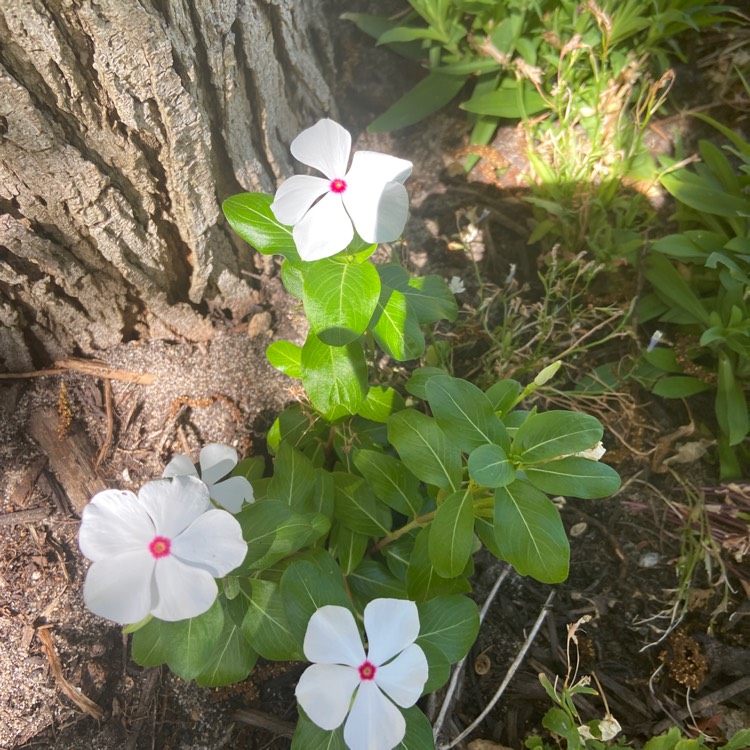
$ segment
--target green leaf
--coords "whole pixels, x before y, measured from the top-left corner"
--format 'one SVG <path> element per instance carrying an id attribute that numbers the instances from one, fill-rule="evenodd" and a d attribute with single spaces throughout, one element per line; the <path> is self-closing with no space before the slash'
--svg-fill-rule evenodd
<path id="1" fill-rule="evenodd" d="M 617 472 L 606 464 L 581 457 L 570 456 L 564 458 L 526 467 L 524 472 L 529 482 L 537 488 L 548 494 L 591 499 L 606 497 L 617 491 L 622 483 Z"/>
<path id="2" fill-rule="evenodd" d="M 300 451 L 292 447 L 285 439 L 279 446 L 274 464 L 274 474 L 268 488 L 267 499 L 278 500 L 285 503 L 296 511 L 304 513 L 312 510 L 311 505 L 314 484 L 315 470 L 310 460 Z"/>
<path id="3" fill-rule="evenodd" d="M 719 750 L 742 750 L 745 748 L 750 747 L 750 729 L 740 729 L 731 737 L 727 743 L 719 748 Z"/>
<path id="4" fill-rule="evenodd" d="M 457 595 L 448 595 L 434 598 L 418 604 L 420 624 L 420 634 L 416 641 L 417 645 L 430 644 L 441 651 L 450 663 L 455 663 L 466 655 L 476 639 L 479 629 L 479 615 L 476 604 L 466 597 Z"/>
<path id="5" fill-rule="evenodd" d="M 717 182 L 715 187 L 702 177 L 685 169 L 663 175 L 660 180 L 668 192 L 680 202 L 701 213 L 707 213 L 724 217 L 733 217 L 747 215 L 750 210 L 750 200 L 743 196 L 731 194 Z"/>
<path id="6" fill-rule="evenodd" d="M 302 377 L 303 385 L 312 403 L 330 422 L 347 415 L 356 413 L 364 401 L 367 391 L 367 369 L 363 347 L 359 340 L 342 347 L 337 347 L 326 345 L 310 332 L 303 348 L 301 358 Z"/>
<path id="7" fill-rule="evenodd" d="M 368 420 L 385 423 L 390 415 L 404 408 L 404 401 L 402 396 L 394 389 L 390 387 L 376 386 L 371 386 L 367 394 L 365 401 L 358 411 L 358 415 Z"/>
<path id="8" fill-rule="evenodd" d="M 443 278 L 435 274 L 425 276 L 411 277 L 408 281 L 407 287 L 398 289 L 404 293 L 420 324 L 431 324 L 443 319 L 453 322 L 458 314 L 458 308 L 455 296 L 450 290 Z"/>
<path id="9" fill-rule="evenodd" d="M 399 709 L 403 715 L 406 721 L 406 732 L 403 740 L 393 750 L 434 750 L 435 746 L 431 724 L 427 718 L 416 705 L 406 709 L 402 708 Z"/>
<path id="10" fill-rule="evenodd" d="M 362 478 L 342 472 L 333 472 L 335 491 L 335 516 L 344 526 L 367 536 L 381 537 L 389 534 L 392 523 L 391 511 L 376 499 Z"/>
<path id="11" fill-rule="evenodd" d="M 387 110 L 372 122 L 368 128 L 369 132 L 382 132 L 394 130 L 419 122 L 438 110 L 456 96 L 463 87 L 467 77 L 446 75 L 431 73 L 403 96 Z"/>
<path id="12" fill-rule="evenodd" d="M 299 300 L 302 300 L 304 295 L 304 274 L 299 265 L 293 265 L 289 260 L 285 259 L 281 268 L 281 274 L 282 282 L 286 290 L 294 297 Z"/>
<path id="13" fill-rule="evenodd" d="M 438 574 L 446 578 L 453 578 L 459 576 L 465 568 L 471 555 L 474 541 L 473 531 L 474 519 L 472 496 L 468 491 L 459 491 L 448 496 L 437 509 L 429 536 L 428 550 L 431 562 Z"/>
<path id="14" fill-rule="evenodd" d="M 429 554 L 429 538 L 432 527 L 426 526 L 420 530 L 415 539 L 414 546 L 409 561 L 406 578 L 407 592 L 410 599 L 419 602 L 425 601 L 440 595 L 461 593 L 472 590 L 466 576 L 471 567 L 470 560 L 464 575 L 460 575 L 453 578 L 447 578 L 440 576 L 432 564 Z"/>
<path id="15" fill-rule="evenodd" d="M 390 356 L 399 361 L 405 361 L 418 358 L 424 353 L 425 347 L 424 337 L 418 323 L 417 317 L 403 293 L 384 286 L 371 327 L 375 339 L 380 347 Z"/>
<path id="16" fill-rule="evenodd" d="M 517 455 L 524 464 L 534 464 L 589 449 L 601 440 L 603 433 L 603 428 L 597 419 L 592 416 L 575 412 L 560 410 L 553 410 L 543 413 L 530 414 L 517 430 L 512 444 L 511 455 Z"/>
<path id="17" fill-rule="evenodd" d="M 367 481 L 370 488 L 380 500 L 398 512 L 408 517 L 414 517 L 418 515 L 424 501 L 419 490 L 419 480 L 407 470 L 403 463 L 394 457 L 371 450 L 361 449 L 354 454 L 354 464 Z"/>
<path id="18" fill-rule="evenodd" d="M 223 629 L 210 656 L 203 669 L 195 678 L 197 684 L 204 687 L 215 687 L 233 684 L 245 680 L 257 661 L 258 655 L 251 647 L 235 620 L 225 612 Z"/>
<path id="19" fill-rule="evenodd" d="M 303 305 L 312 330 L 322 342 L 331 346 L 342 346 L 353 342 L 365 331 L 376 307 L 380 294 L 380 277 L 371 262 L 355 263 L 324 259 L 310 264 L 305 275 Z"/>
<path id="20" fill-rule="evenodd" d="M 492 405 L 486 395 L 477 387 L 465 380 L 442 374 L 429 379 L 425 386 L 428 400 L 437 424 L 451 439 L 460 448 L 467 453 L 482 445 L 493 443 L 508 448 L 510 443 L 504 425 L 495 414 Z"/>
<path id="21" fill-rule="evenodd" d="M 478 484 L 484 487 L 494 488 L 506 485 L 515 479 L 516 471 L 505 451 L 500 446 L 492 444 L 485 444 L 478 447 L 471 452 L 468 459 L 468 469 L 470 477 Z"/>
<path id="22" fill-rule="evenodd" d="M 292 234 L 291 228 L 278 222 L 270 208 L 274 196 L 258 193 L 242 193 L 226 199 L 222 205 L 222 209 L 230 225 L 237 234 L 262 254 L 280 254 L 295 263 L 301 263 Z"/>
<path id="23" fill-rule="evenodd" d="M 414 370 L 405 385 L 405 388 L 408 393 L 423 400 L 427 400 L 426 387 L 426 383 L 434 376 L 447 374 L 444 369 L 436 367 L 425 366 Z"/>
<path id="24" fill-rule="evenodd" d="M 224 621 L 224 612 L 218 598 L 208 611 L 199 616 L 175 622 L 166 622 L 155 618 L 134 633 L 132 641 L 132 657 L 141 666 L 154 666 L 166 663 L 173 672 L 185 680 L 191 680 L 198 676 L 207 665 L 223 631 Z"/>
<path id="25" fill-rule="evenodd" d="M 278 370 L 292 378 L 301 378 L 301 348 L 289 341 L 280 340 L 272 343 L 266 350 L 266 355 L 270 364 Z"/>
<path id="26" fill-rule="evenodd" d="M 695 377 L 689 376 L 675 376 L 662 378 L 654 385 L 652 392 L 656 395 L 665 398 L 685 398 L 710 389 L 711 385 Z"/>
<path id="27" fill-rule="evenodd" d="M 349 750 L 343 738 L 343 724 L 333 731 L 329 731 L 322 729 L 309 719 L 300 706 L 298 706 L 299 717 L 292 740 L 291 750 Z"/>
<path id="28" fill-rule="evenodd" d="M 669 303 L 676 306 L 689 315 L 697 322 L 701 323 L 708 327 L 710 323 L 708 311 L 669 260 L 658 254 L 651 253 L 646 260 L 645 276 L 663 298 Z"/>
<path id="29" fill-rule="evenodd" d="M 460 449 L 447 438 L 434 419 L 412 409 L 406 409 L 391 416 L 387 423 L 388 440 L 394 446 L 403 462 L 410 471 L 421 480 L 447 490 L 456 491 L 460 484 L 462 476 L 462 465 Z"/>
<path id="30" fill-rule="evenodd" d="M 748 407 L 742 387 L 736 381 L 732 363 L 726 353 L 720 351 L 719 358 L 717 393 L 715 407 L 717 419 L 722 432 L 726 435 L 730 446 L 738 445 L 747 435 L 749 427 Z"/>
<path id="31" fill-rule="evenodd" d="M 438 648 L 431 644 L 426 642 L 421 642 L 420 645 L 427 660 L 428 664 L 428 678 L 423 690 L 423 695 L 428 695 L 436 691 L 446 684 L 450 678 L 451 672 L 451 664 L 445 655 Z"/>
<path id="32" fill-rule="evenodd" d="M 282 661 L 304 659 L 303 653 L 290 629 L 279 584 L 259 579 L 250 580 L 251 592 L 248 609 L 241 625 L 241 629 L 246 639 L 261 656 L 269 660 Z"/>
<path id="33" fill-rule="evenodd" d="M 348 576 L 355 570 L 362 560 L 366 552 L 369 540 L 368 536 L 354 531 L 340 524 L 335 524 L 328 543 L 328 548 L 337 560 L 344 576 Z"/>
<path id="34" fill-rule="evenodd" d="M 504 559 L 512 565 L 520 575 L 528 575 L 543 583 L 557 583 L 567 579 L 569 564 L 569 544 L 558 510 L 543 493 L 522 480 L 517 480 L 510 485 L 495 490 L 495 507 L 494 524 L 496 541 Z"/>
<path id="35" fill-rule="evenodd" d="M 361 610 L 371 601 L 376 598 L 392 598 L 403 599 L 407 598 L 405 583 L 397 579 L 384 565 L 375 561 L 366 559 L 362 561 L 356 569 L 347 576 L 347 582 L 356 606 Z"/>
<path id="36" fill-rule="evenodd" d="M 317 557 L 316 562 L 304 559 L 293 561 L 282 575 L 280 586 L 290 631 L 298 647 L 302 648 L 305 634 L 310 618 L 315 611 L 324 605 L 335 605 L 351 608 L 351 604 L 345 590 L 343 578 L 340 570 L 331 556 L 326 553 Z"/>
<path id="37" fill-rule="evenodd" d="M 248 544 L 248 552 L 242 564 L 237 570 L 242 573 L 263 569 L 301 549 L 324 533 L 329 525 L 328 519 L 318 514 L 301 515 L 282 502 L 268 499 L 251 504 L 235 516 L 241 525 L 244 537 Z"/>
<path id="38" fill-rule="evenodd" d="M 494 92 L 480 94 L 461 104 L 460 108 L 476 114 L 512 119 L 524 118 L 544 110 L 547 106 L 545 102 L 533 86 L 505 78 L 500 87 Z"/>
<path id="39" fill-rule="evenodd" d="M 521 384 L 516 380 L 508 379 L 496 383 L 488 389 L 485 393 L 497 415 L 503 416 L 515 406 L 518 398 L 522 390 Z"/>

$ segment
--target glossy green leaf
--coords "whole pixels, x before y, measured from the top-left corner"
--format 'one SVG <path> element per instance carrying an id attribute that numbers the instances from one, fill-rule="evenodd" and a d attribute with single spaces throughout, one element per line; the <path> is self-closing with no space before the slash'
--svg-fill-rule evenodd
<path id="1" fill-rule="evenodd" d="M 451 674 L 451 663 L 443 653 L 435 646 L 430 643 L 424 641 L 419 644 L 423 651 L 428 663 L 428 678 L 423 690 L 423 695 L 427 695 L 439 689 L 449 681 Z"/>
<path id="2" fill-rule="evenodd" d="M 440 375 L 429 379 L 425 387 L 429 404 L 436 422 L 446 435 L 450 435 L 450 440 L 467 453 L 482 445 L 493 443 L 508 448 L 510 443 L 505 427 L 495 414 L 492 405 L 486 395 L 477 387 L 465 380 L 445 375 Z"/>
<path id="3" fill-rule="evenodd" d="M 386 566 L 373 560 L 364 559 L 354 571 L 347 576 L 347 582 L 357 609 L 363 610 L 367 603 L 376 598 L 392 598 L 403 599 L 407 598 L 405 584 L 394 576 Z"/>
<path id="4" fill-rule="evenodd" d="M 518 82 L 513 79 L 505 78 L 502 85 L 495 92 L 480 94 L 461 104 L 460 108 L 476 114 L 512 119 L 523 118 L 537 113 L 545 109 L 547 105 L 535 88 L 522 81 Z"/>
<path id="5" fill-rule="evenodd" d="M 474 525 L 473 498 L 469 491 L 459 491 L 448 496 L 437 509 L 432 524 L 428 542 L 428 550 L 431 562 L 438 574 L 446 578 L 452 578 L 460 575 L 464 570 L 471 555 L 474 541 L 473 531 Z"/>
<path id="6" fill-rule="evenodd" d="M 399 709 L 403 715 L 406 721 L 406 732 L 404 738 L 393 750 L 434 750 L 435 747 L 431 723 L 416 705 L 406 709 L 402 708 Z"/>
<path id="7" fill-rule="evenodd" d="M 349 750 L 343 738 L 343 724 L 333 731 L 329 731 L 322 729 L 309 719 L 302 708 L 298 706 L 299 717 L 296 726 L 291 745 L 291 750 Z"/>
<path id="8" fill-rule="evenodd" d="M 426 387 L 428 380 L 437 375 L 444 375 L 448 374 L 444 369 L 436 367 L 424 366 L 414 370 L 405 385 L 407 392 L 412 395 L 423 400 L 427 400 Z"/>
<path id="9" fill-rule="evenodd" d="M 266 350 L 266 355 L 270 364 L 278 370 L 292 378 L 301 378 L 301 347 L 288 341 L 280 340 L 272 343 Z"/>
<path id="10" fill-rule="evenodd" d="M 406 575 L 407 592 L 410 599 L 419 602 L 427 601 L 437 596 L 449 594 L 462 593 L 472 590 L 467 577 L 471 570 L 471 559 L 462 575 L 451 578 L 440 576 L 432 564 L 429 554 L 429 537 L 432 527 L 428 526 L 421 529 L 416 536 Z"/>
<path id="11" fill-rule="evenodd" d="M 468 597 L 457 595 L 446 595 L 437 597 L 418 604 L 420 631 L 416 644 L 428 643 L 439 649 L 451 663 L 455 663 L 466 655 L 476 639 L 479 629 L 479 614 L 476 604 Z"/>
<path id="12" fill-rule="evenodd" d="M 279 446 L 274 463 L 274 472 L 267 494 L 268 499 L 281 501 L 297 511 L 303 513 L 312 510 L 309 506 L 313 492 L 315 470 L 309 459 L 302 453 L 285 440 Z"/>
<path id="13" fill-rule="evenodd" d="M 661 182 L 670 194 L 678 200 L 696 211 L 726 217 L 733 217 L 747 215 L 750 210 L 750 201 L 747 197 L 729 194 L 726 189 L 717 182 L 714 186 L 702 177 L 684 169 L 678 171 L 665 174 L 661 177 Z"/>
<path id="14" fill-rule="evenodd" d="M 410 472 L 406 468 L 403 463 L 394 457 L 372 450 L 360 449 L 354 455 L 354 463 L 356 467 L 365 478 L 368 485 L 376 497 L 398 512 L 408 517 L 414 517 L 419 514 L 423 501 L 419 488 L 419 480 Z"/>
<path id="15" fill-rule="evenodd" d="M 367 369 L 364 352 L 361 342 L 357 341 L 342 347 L 329 346 L 321 341 L 311 331 L 302 349 L 301 364 L 303 385 L 312 403 L 330 422 L 347 415 L 356 413 L 363 403 L 367 392 Z"/>
<path id="16" fill-rule="evenodd" d="M 368 420 L 385 423 L 390 415 L 404 408 L 404 401 L 402 396 L 394 389 L 390 387 L 378 386 L 371 386 L 368 391 L 367 396 L 363 404 L 358 411 L 358 415 Z"/>
<path id="17" fill-rule="evenodd" d="M 519 396 L 522 390 L 522 386 L 518 381 L 510 379 L 506 379 L 493 384 L 485 393 L 493 408 L 496 414 L 503 416 L 514 407 Z"/>
<path id="18" fill-rule="evenodd" d="M 316 610 L 325 605 L 335 605 L 351 608 L 351 603 L 346 593 L 341 572 L 334 560 L 328 553 L 322 553 L 313 561 L 304 558 L 291 562 L 282 575 L 280 586 L 289 629 L 298 647 L 302 648 L 309 619 Z"/>
<path id="19" fill-rule="evenodd" d="M 303 301 L 305 312 L 312 330 L 323 343 L 333 346 L 343 346 L 357 339 L 366 329 L 380 297 L 380 278 L 376 269 L 370 262 L 358 263 L 346 262 L 330 259 L 322 259 L 310 264 L 306 270 Z"/>
<path id="20" fill-rule="evenodd" d="M 525 465 L 534 464 L 589 449 L 601 440 L 604 429 L 595 417 L 581 413 L 561 410 L 552 410 L 547 412 L 528 415 L 515 434 L 510 455 L 518 456 Z"/>
<path id="21" fill-rule="evenodd" d="M 344 576 L 350 575 L 357 567 L 363 559 L 369 543 L 369 536 L 354 531 L 341 524 L 335 524 L 328 543 L 328 549 L 337 560 Z"/>
<path id="22" fill-rule="evenodd" d="M 259 193 L 242 193 L 228 198 L 223 202 L 222 209 L 230 225 L 239 236 L 263 254 L 280 254 L 296 264 L 301 263 L 292 234 L 291 227 L 280 224 L 276 219 L 270 208 L 274 196 Z"/>
<path id="23" fill-rule="evenodd" d="M 380 347 L 390 356 L 399 361 L 406 361 L 419 358 L 424 352 L 425 348 L 424 338 L 415 313 L 409 304 L 405 295 L 401 292 L 384 286 L 371 327 L 375 339 Z"/>
<path id="24" fill-rule="evenodd" d="M 621 481 L 617 472 L 608 465 L 581 457 L 572 456 L 526 467 L 524 472 L 529 482 L 540 490 L 551 495 L 560 495 L 585 499 L 594 499 L 608 496 L 620 489 Z"/>
<path id="25" fill-rule="evenodd" d="M 746 436 L 750 427 L 747 402 L 742 387 L 736 380 L 731 360 L 726 353 L 720 352 L 719 359 L 717 393 L 715 407 L 717 419 L 722 432 L 726 435 L 730 446 L 738 445 Z"/>
<path id="26" fill-rule="evenodd" d="M 567 578 L 569 566 L 569 544 L 558 510 L 548 497 L 525 481 L 517 480 L 510 485 L 495 490 L 495 512 L 494 519 L 495 537 L 503 559 L 511 563 L 519 574 L 528 575 L 543 583 L 559 583 Z"/>
<path id="27" fill-rule="evenodd" d="M 706 326 L 710 325 L 709 315 L 703 303 L 698 298 L 682 276 L 674 267 L 670 261 L 658 253 L 651 253 L 646 260 L 645 276 L 663 298 L 669 303 L 676 306 L 696 321 Z"/>
<path id="28" fill-rule="evenodd" d="M 289 626 L 279 583 L 254 578 L 250 582 L 251 590 L 248 610 L 240 626 L 246 639 L 260 655 L 267 659 L 278 661 L 295 660 L 305 658 Z"/>
<path id="29" fill-rule="evenodd" d="M 389 441 L 395 448 L 406 467 L 421 480 L 447 490 L 456 491 L 460 484 L 462 476 L 462 465 L 460 449 L 445 435 L 433 418 L 411 409 L 406 409 L 390 417 L 387 424 Z"/>
<path id="30" fill-rule="evenodd" d="M 485 444 L 478 447 L 471 452 L 467 463 L 469 474 L 473 481 L 484 487 L 494 488 L 506 485 L 515 479 L 516 471 L 507 454 L 502 447 L 492 444 Z"/>
<path id="31" fill-rule="evenodd" d="M 690 376 L 675 376 L 662 378 L 654 385 L 652 392 L 656 395 L 665 398 L 685 398 L 695 394 L 703 392 L 710 389 L 711 385 L 698 378 Z"/>
<path id="32" fill-rule="evenodd" d="M 218 598 L 208 611 L 199 616 L 175 622 L 167 622 L 154 618 L 133 634 L 132 642 L 132 657 L 141 666 L 154 666 L 166 663 L 173 672 L 185 680 L 191 680 L 198 676 L 207 665 L 223 631 L 224 623 L 224 612 Z"/>
<path id="33" fill-rule="evenodd" d="M 411 277 L 402 266 L 394 263 L 389 263 L 378 266 L 378 271 L 384 285 L 402 293 L 415 313 L 420 324 L 427 324 L 436 322 L 442 319 L 452 321 L 456 318 L 458 311 L 455 295 L 451 292 L 446 283 L 440 276 L 434 275 Z"/>
<path id="34" fill-rule="evenodd" d="M 301 301 L 304 295 L 304 272 L 300 266 L 292 264 L 289 260 L 285 259 L 281 268 L 281 276 L 284 287 L 292 296 Z"/>
<path id="35" fill-rule="evenodd" d="M 229 618 L 225 617 L 223 630 L 219 637 L 215 647 L 203 669 L 195 678 L 195 682 L 202 687 L 219 687 L 244 682 L 257 662 L 258 656 L 243 635 L 239 626 Z"/>
<path id="36" fill-rule="evenodd" d="M 350 529 L 366 536 L 382 537 L 389 533 L 392 523 L 391 511 L 373 495 L 371 491 L 362 478 L 342 472 L 335 472 L 333 476 L 335 489 L 335 517 L 345 526 Z"/>
<path id="37" fill-rule="evenodd" d="M 411 125 L 422 120 L 438 110 L 454 98 L 463 87 L 466 78 L 461 76 L 454 76 L 431 73 L 403 96 L 385 112 L 374 120 L 367 129 L 371 132 L 378 132 L 391 131 Z"/>

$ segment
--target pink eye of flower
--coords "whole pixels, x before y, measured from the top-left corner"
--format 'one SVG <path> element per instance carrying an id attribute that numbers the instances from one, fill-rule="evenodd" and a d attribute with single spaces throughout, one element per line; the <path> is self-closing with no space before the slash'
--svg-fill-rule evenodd
<path id="1" fill-rule="evenodd" d="M 337 178 L 332 180 L 330 184 L 330 189 L 332 193 L 340 194 L 344 192 L 347 188 L 347 183 L 343 179 Z"/>
<path id="2" fill-rule="evenodd" d="M 158 559 L 170 555 L 171 541 L 167 537 L 157 536 L 149 543 L 149 551 L 155 559 Z"/>
<path id="3" fill-rule="evenodd" d="M 362 681 L 366 681 L 373 680 L 376 672 L 377 671 L 377 667 L 369 661 L 366 661 L 358 667 L 359 676 Z"/>

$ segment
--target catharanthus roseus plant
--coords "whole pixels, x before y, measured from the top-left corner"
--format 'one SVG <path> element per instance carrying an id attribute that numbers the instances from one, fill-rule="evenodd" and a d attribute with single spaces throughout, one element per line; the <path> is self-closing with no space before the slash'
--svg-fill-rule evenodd
<path id="1" fill-rule="evenodd" d="M 133 657 L 142 665 L 167 664 L 177 675 L 211 687 L 245 679 L 258 659 L 310 661 L 296 688 L 300 716 L 292 746 L 296 749 L 407 750 L 433 747 L 432 729 L 417 705 L 420 698 L 442 686 L 476 638 L 480 618 L 470 595 L 474 555 L 481 545 L 522 573 L 553 584 L 568 575 L 569 549 L 560 514 L 549 496 L 602 497 L 618 489 L 620 477 L 601 461 L 603 428 L 595 418 L 577 412 L 524 409 L 524 400 L 555 375 L 560 363 L 552 363 L 528 384 L 502 379 L 484 391 L 438 367 L 420 366 L 427 325 L 457 318 L 455 294 L 440 276 L 412 277 L 398 262 L 372 263 L 375 242 L 396 239 L 405 218 L 403 185 L 408 163 L 372 153 L 348 163 L 349 133 L 327 120 L 304 132 L 295 143 L 296 155 L 325 174 L 327 180 L 283 183 L 276 195 L 245 194 L 228 198 L 223 207 L 233 228 L 261 252 L 282 256 L 281 277 L 288 291 L 301 301 L 311 326 L 303 346 L 277 340 L 267 350 L 269 361 L 292 378 L 300 378 L 308 399 L 281 412 L 267 436 L 274 463 L 269 477 L 261 456 L 240 461 L 230 447 L 211 445 L 201 451 L 199 472 L 185 455 L 172 460 L 158 486 L 178 495 L 193 487 L 234 514 L 212 510 L 240 528 L 244 555 L 222 570 L 219 591 L 188 619 L 161 617 L 157 602 L 131 609 L 134 616 L 113 618 L 131 624 Z M 145 542 L 151 570 L 180 551 L 179 536 L 171 537 L 155 517 Z M 406 383 L 383 380 L 384 359 L 411 363 Z M 328 222 L 308 216 L 328 200 Z M 361 169 L 368 170 L 367 190 L 357 187 Z M 225 542 L 212 536 L 202 541 L 201 548 Z M 353 203 L 347 195 L 353 185 L 359 191 Z M 91 551 L 82 529 L 82 550 Z"/>

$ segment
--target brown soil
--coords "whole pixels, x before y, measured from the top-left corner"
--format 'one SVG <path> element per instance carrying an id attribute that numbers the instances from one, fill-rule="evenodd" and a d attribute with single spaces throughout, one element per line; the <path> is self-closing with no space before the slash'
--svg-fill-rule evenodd
<path id="1" fill-rule="evenodd" d="M 216 338 L 202 347 L 175 341 L 133 342 L 101 354 L 107 367 L 155 376 L 152 385 L 141 385 L 74 372 L 0 386 L 0 474 L 3 490 L 0 530 L 0 748 L 214 750 L 290 747 L 284 733 L 295 720 L 294 685 L 303 665 L 260 663 L 244 684 L 216 690 L 203 689 L 172 676 L 166 668 L 144 669 L 132 663 L 121 629 L 86 612 L 80 593 L 86 566 L 76 546 L 78 516 L 91 491 L 105 485 L 131 489 L 160 474 L 166 461 L 186 442 L 194 454 L 205 441 L 235 444 L 242 453 L 265 453 L 264 435 L 278 412 L 296 396 L 294 383 L 269 367 L 264 348 L 277 337 L 300 341 L 306 324 L 295 302 L 284 293 L 274 269 L 262 271 L 255 311 L 246 321 L 216 320 Z M 660 411 L 639 392 L 607 420 L 609 454 L 624 478 L 624 488 L 614 499 L 567 503 L 562 514 L 573 539 L 571 579 L 557 588 L 542 628 L 503 699 L 472 737 L 519 748 L 528 734 L 541 731 L 541 717 L 550 705 L 536 675 L 565 675 L 565 628 L 586 614 L 592 617 L 580 639 L 581 672 L 597 674 L 612 712 L 628 737 L 641 741 L 675 722 L 721 737 L 750 724 L 747 698 L 750 687 L 749 610 L 741 579 L 750 580 L 746 563 L 734 565 L 725 612 L 712 617 L 724 589 L 699 571 L 681 627 L 663 641 L 676 592 L 682 522 L 670 507 L 686 508 L 679 484 L 671 474 L 651 475 L 653 454 L 663 437 L 686 421 L 682 410 Z M 459 173 L 465 139 L 464 119 L 448 113 L 394 136 L 361 134 L 357 146 L 388 151 L 414 160 L 413 209 L 405 250 L 415 269 L 468 277 L 467 254 L 447 249 L 458 233 L 456 215 L 488 207 L 494 212 L 485 232 L 484 273 L 502 279 L 514 261 L 522 278 L 534 279 L 534 263 L 528 260 L 526 210 L 513 191 L 466 181 Z M 452 733 L 466 726 L 489 702 L 551 589 L 511 573 L 493 603 L 469 658 L 456 702 L 445 728 Z M 394 79 L 407 87 L 401 64 L 350 30 L 341 36 L 347 71 L 341 82 L 342 122 L 357 133 L 395 97 Z M 480 604 L 503 568 L 496 560 L 478 556 L 475 595 Z M 584 719 L 604 716 L 599 698 L 581 702 Z M 423 705 L 434 719 L 443 698 L 440 694 Z M 462 314 L 468 339 L 472 313 L 468 305 Z M 65 456 L 79 456 L 74 472 L 65 466 Z M 689 479 L 712 485 L 710 466 L 708 479 L 693 473 Z M 463 302 L 473 301 L 471 283 Z M 103 461 L 93 468 L 104 445 Z"/>

